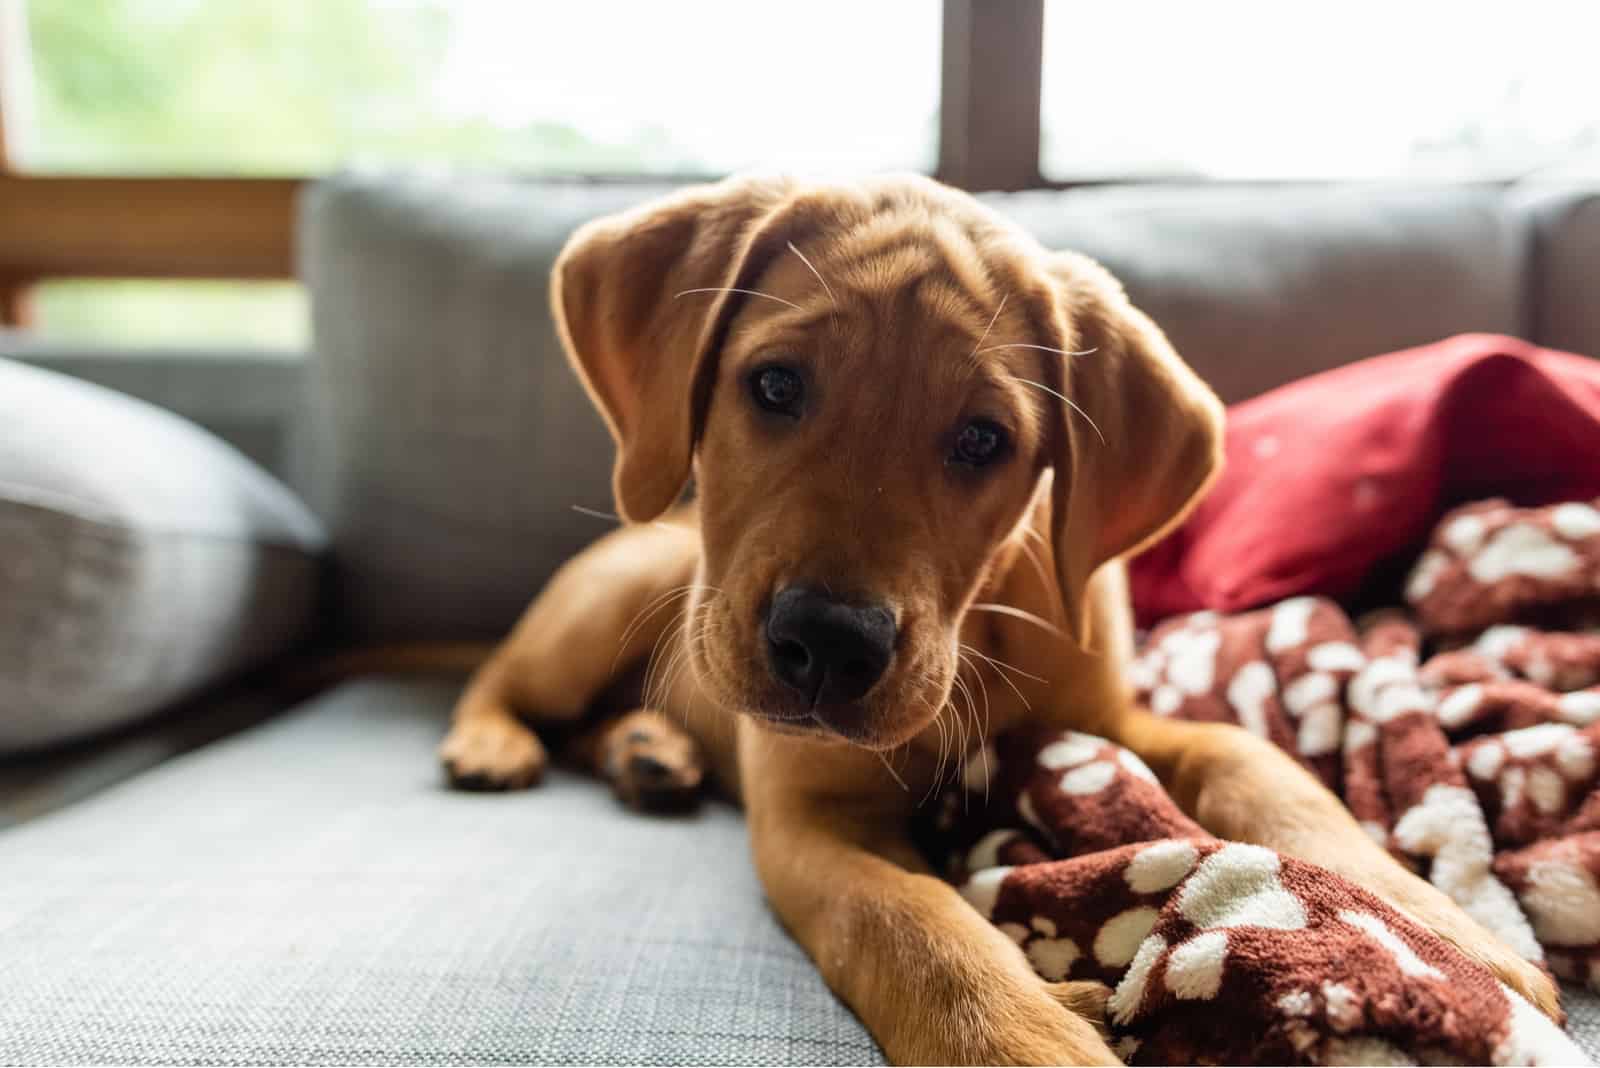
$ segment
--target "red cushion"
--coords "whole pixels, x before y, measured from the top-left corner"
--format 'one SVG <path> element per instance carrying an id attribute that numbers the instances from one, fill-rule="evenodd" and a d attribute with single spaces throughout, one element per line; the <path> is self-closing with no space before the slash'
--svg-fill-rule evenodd
<path id="1" fill-rule="evenodd" d="M 1434 344 L 1367 360 L 1295 382 L 1229 409 L 1226 472 L 1186 524 L 1131 564 L 1134 601 L 1141 624 L 1201 607 L 1233 612 L 1306 592 L 1341 598 L 1354 594 L 1378 564 L 1419 550 L 1434 522 L 1454 504 L 1497 495 L 1529 506 L 1600 495 L 1600 362 L 1499 335 L 1462 335 Z"/>

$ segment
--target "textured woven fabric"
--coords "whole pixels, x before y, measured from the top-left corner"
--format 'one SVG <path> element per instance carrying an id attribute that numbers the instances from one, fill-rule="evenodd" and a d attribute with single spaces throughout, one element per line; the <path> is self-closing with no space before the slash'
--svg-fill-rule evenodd
<path id="1" fill-rule="evenodd" d="M 559 772 L 538 791 L 507 796 L 454 793 L 440 785 L 432 755 L 456 685 L 363 681 L 268 723 L 172 761 L 90 799 L 0 835 L 0 1064 L 879 1063 L 875 1045 L 770 915 L 748 859 L 742 820 L 719 804 L 684 819 L 648 819 L 627 813 L 599 786 Z"/>
<path id="2" fill-rule="evenodd" d="M 1235 403 L 1298 378 L 1377 353 L 1423 344 L 1454 333 L 1480 331 L 1534 337 L 1525 307 L 1528 272 L 1526 224 L 1492 188 L 1290 184 L 1276 188 L 1211 183 L 1195 186 L 1113 186 L 1062 192 L 1031 191 L 987 197 L 986 201 L 1027 228 L 1048 248 L 1074 249 L 1100 261 L 1123 282 L 1132 300 L 1166 331 L 1177 350 L 1227 403 Z"/>
<path id="3" fill-rule="evenodd" d="M 1568 1014 L 1568 1032 L 1591 1060 L 1600 1061 L 1600 995 L 1572 985 L 1564 987 L 1563 1002 Z"/>
<path id="4" fill-rule="evenodd" d="M 318 522 L 287 489 L 228 445 L 167 411 L 65 376 L 0 359 L 0 754 L 52 744 L 131 721 L 237 671 L 263 662 L 305 634 L 311 622 L 322 532 Z"/>
<path id="5" fill-rule="evenodd" d="M 294 483 L 327 523 L 336 546 L 336 599 L 341 625 L 351 638 L 501 636 L 556 567 L 614 524 L 573 508 L 610 512 L 611 439 L 558 347 L 548 296 L 550 266 L 568 234 L 584 221 L 662 192 L 661 188 L 528 186 L 509 182 L 354 175 L 317 183 L 302 203 L 299 244 L 302 274 L 313 296 L 314 353 L 307 378 L 303 463 Z"/>
<path id="6" fill-rule="evenodd" d="M 1600 195 L 1592 184 L 1535 183 L 1519 185 L 1511 200 L 1530 223 L 1532 233 L 1530 275 L 1531 310 L 1534 320 L 1527 335 L 1546 347 L 1600 355 L 1600 303 L 1594 299 L 1594 263 L 1600 255 Z"/>

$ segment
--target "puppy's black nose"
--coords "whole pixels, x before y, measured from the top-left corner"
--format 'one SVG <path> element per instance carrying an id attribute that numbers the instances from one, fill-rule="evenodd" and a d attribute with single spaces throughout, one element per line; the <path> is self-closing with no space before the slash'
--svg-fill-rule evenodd
<path id="1" fill-rule="evenodd" d="M 847 604 L 803 587 L 788 587 L 773 598 L 766 625 L 769 664 L 774 677 L 813 702 L 823 704 L 847 702 L 865 695 L 883 674 L 893 654 L 896 629 L 892 615 L 884 606 Z"/>

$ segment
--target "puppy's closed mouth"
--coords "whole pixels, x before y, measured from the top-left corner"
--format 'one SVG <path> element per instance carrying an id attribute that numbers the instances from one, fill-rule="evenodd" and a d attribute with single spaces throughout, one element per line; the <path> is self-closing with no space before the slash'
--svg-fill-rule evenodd
<path id="1" fill-rule="evenodd" d="M 747 714 L 766 729 L 788 735 L 823 736 L 856 745 L 871 747 L 870 731 L 865 729 L 868 717 L 867 711 L 853 703 L 846 705 L 830 705 L 814 699 L 803 711 L 783 711 L 770 707 L 756 707 L 747 710 Z"/>

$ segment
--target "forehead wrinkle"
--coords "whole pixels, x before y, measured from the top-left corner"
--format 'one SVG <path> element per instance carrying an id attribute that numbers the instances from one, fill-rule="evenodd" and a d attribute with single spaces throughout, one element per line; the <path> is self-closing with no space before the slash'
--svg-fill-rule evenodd
<path id="1" fill-rule="evenodd" d="M 970 335 L 973 344 L 993 314 L 996 286 L 972 238 L 956 223 L 947 219 L 901 212 L 875 215 L 845 234 L 830 246 L 828 275 L 870 306 L 909 293 L 915 305 L 906 309 L 914 314 L 933 316 Z"/>
<path id="2" fill-rule="evenodd" d="M 903 290 L 921 277 L 931 272 L 937 265 L 934 255 L 926 246 L 919 244 L 905 244 L 871 258 L 846 265 L 841 277 L 841 284 L 869 300 L 894 294 Z"/>
<path id="3" fill-rule="evenodd" d="M 847 262 L 872 258 L 914 241 L 920 236 L 920 228 L 911 212 L 886 210 L 873 213 L 846 229 L 833 240 L 830 250 L 835 258 Z"/>
<path id="4" fill-rule="evenodd" d="M 988 320 L 987 315 L 975 296 L 963 287 L 937 275 L 925 277 L 914 286 L 916 303 L 924 314 L 939 320 L 967 340 L 968 348 L 975 347 Z"/>
<path id="5" fill-rule="evenodd" d="M 994 282 L 981 254 L 971 236 L 963 229 L 948 219 L 935 218 L 930 234 L 952 277 L 980 309 L 992 305 L 996 300 Z"/>
<path id="6" fill-rule="evenodd" d="M 804 302 L 799 308 L 779 308 L 763 316 L 758 323 L 762 330 L 772 333 L 794 334 L 803 332 L 834 315 L 836 310 L 832 302 L 826 296 Z"/>

